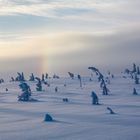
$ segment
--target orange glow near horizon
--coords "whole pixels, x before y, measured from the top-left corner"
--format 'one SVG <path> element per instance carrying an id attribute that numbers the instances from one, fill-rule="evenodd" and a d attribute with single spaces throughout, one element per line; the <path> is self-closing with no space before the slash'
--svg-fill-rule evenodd
<path id="1" fill-rule="evenodd" d="M 17 40 L 13 41 L 14 40 L 4 41 L 0 41 L 0 59 L 3 60 L 17 60 L 24 59 L 28 58 L 30 62 L 30 58 L 33 58 L 37 57 L 41 60 L 38 62 L 40 62 L 38 70 L 39 70 L 39 73 L 50 71 L 52 71 L 52 70 L 54 66 L 59 64 L 55 64 L 55 61 L 54 57 L 57 56 L 61 56 L 61 55 L 77 51 L 83 47 L 79 42 L 80 41 L 76 42 L 76 38 L 73 37 L 71 33 L 56 33 L 58 34 L 43 35 L 38 37 L 34 37 L 21 40 Z"/>

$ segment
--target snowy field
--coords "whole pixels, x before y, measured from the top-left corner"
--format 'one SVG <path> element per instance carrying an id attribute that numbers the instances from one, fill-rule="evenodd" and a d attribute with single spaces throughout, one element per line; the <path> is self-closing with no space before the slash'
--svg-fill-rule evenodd
<path id="1" fill-rule="evenodd" d="M 96 75 L 93 79 L 93 81 L 89 81 L 89 78 L 82 78 L 83 87 L 80 88 L 78 79 L 73 80 L 69 78 L 49 79 L 50 87 L 43 85 L 43 92 L 36 92 L 36 82 L 26 82 L 30 85 L 32 92 L 32 97 L 38 100 L 38 102 L 19 102 L 17 96 L 21 94 L 21 90 L 19 88 L 19 82 L 8 82 L 0 84 L 0 140 L 140 140 L 140 85 L 136 85 L 132 79 L 128 78 L 124 78 L 120 75 L 111 80 L 111 84 L 107 85 L 110 91 L 108 96 L 103 95 L 98 82 Z M 92 90 L 96 92 L 99 98 L 100 105 L 92 105 L 92 101 L 91 94 Z M 45 114 L 49 113 L 53 117 L 54 121 L 52 122 L 44 122 Z M 106 108 L 111 107 L 116 114 L 110 114 Z M 133 88 L 135 87 L 139 95 L 133 95 Z M 63 102 L 62 99 L 64 98 L 68 98 L 69 102 Z M 58 93 L 54 90 L 57 85 L 58 89 Z M 4 89 L 8 88 L 7 93 Z M 66 84 L 66 87 L 63 85 Z"/>

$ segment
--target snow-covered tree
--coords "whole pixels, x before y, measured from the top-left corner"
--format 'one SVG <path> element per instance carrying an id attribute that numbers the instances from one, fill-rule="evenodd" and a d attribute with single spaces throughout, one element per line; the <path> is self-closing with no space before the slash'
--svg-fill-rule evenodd
<path id="1" fill-rule="evenodd" d="M 125 69 L 124 73 L 129 74 L 130 74 L 130 70 L 129 69 Z"/>
<path id="2" fill-rule="evenodd" d="M 4 83 L 4 79 L 0 79 L 0 84 Z"/>
<path id="3" fill-rule="evenodd" d="M 55 87 L 55 92 L 58 92 L 58 87 Z"/>
<path id="4" fill-rule="evenodd" d="M 68 72 L 69 75 L 71 79 L 74 79 L 74 74 L 70 72 Z"/>
<path id="5" fill-rule="evenodd" d="M 103 86 L 103 95 L 108 95 L 109 90 L 106 85 L 105 83 Z"/>
<path id="6" fill-rule="evenodd" d="M 80 75 L 77 76 L 80 83 L 80 87 L 82 87 L 82 80 Z"/>
<path id="7" fill-rule="evenodd" d="M 134 62 L 133 64 L 133 68 L 132 73 L 138 72 L 137 71 L 136 64 Z"/>
<path id="8" fill-rule="evenodd" d="M 92 104 L 94 105 L 98 105 L 99 104 L 99 100 L 97 95 L 93 90 L 91 94 L 92 100 Z"/>
<path id="9" fill-rule="evenodd" d="M 68 98 L 63 98 L 63 102 L 68 102 L 69 101 Z"/>
<path id="10" fill-rule="evenodd" d="M 24 83 L 26 82 L 22 83 L 18 86 L 21 88 L 22 92 L 22 93 L 19 97 L 18 95 L 18 100 L 21 101 L 29 101 L 30 100 L 31 92 L 30 86 L 26 83 Z"/>
<path id="11" fill-rule="evenodd" d="M 137 74 L 140 75 L 140 68 L 138 66 L 137 69 Z"/>
<path id="12" fill-rule="evenodd" d="M 48 75 L 49 77 L 48 73 L 46 73 L 45 78 L 48 79 Z"/>
<path id="13" fill-rule="evenodd" d="M 29 81 L 35 81 L 35 78 L 33 72 L 30 77 Z"/>
<path id="14" fill-rule="evenodd" d="M 101 74 L 101 73 L 97 68 L 93 67 L 89 67 L 88 69 L 93 70 L 91 71 L 95 72 L 98 77 L 98 81 L 100 82 L 100 87 L 101 87 L 103 91 L 103 95 L 108 95 L 108 93 L 109 91 L 105 82 L 103 74 Z"/>
<path id="15" fill-rule="evenodd" d="M 111 77 L 114 78 L 114 74 L 112 74 Z"/>
<path id="16" fill-rule="evenodd" d="M 135 73 L 135 79 L 134 77 L 135 83 L 135 84 L 139 84 L 139 79 L 137 75 Z"/>
<path id="17" fill-rule="evenodd" d="M 42 91 L 42 86 L 41 79 L 37 77 L 34 79 L 36 79 L 38 83 L 35 85 L 37 86 L 36 89 L 38 91 Z"/>
<path id="18" fill-rule="evenodd" d="M 25 80 L 23 71 L 22 73 L 17 72 L 18 76 L 16 77 L 16 81 L 24 82 Z"/>
<path id="19" fill-rule="evenodd" d="M 135 88 L 133 90 L 133 95 L 138 95 L 138 94 Z"/>
<path id="20" fill-rule="evenodd" d="M 44 121 L 47 122 L 52 122 L 53 120 L 52 116 L 50 114 L 46 114 L 45 117 Z"/>
<path id="21" fill-rule="evenodd" d="M 58 75 L 54 74 L 53 77 L 55 79 L 59 79 L 60 77 Z"/>
<path id="22" fill-rule="evenodd" d="M 46 75 L 42 74 L 42 82 L 45 82 L 45 76 Z"/>
<path id="23" fill-rule="evenodd" d="M 15 81 L 14 77 L 11 77 L 11 78 L 10 82 L 14 82 Z"/>
<path id="24" fill-rule="evenodd" d="M 109 110 L 110 114 L 115 114 L 115 112 L 109 107 L 107 107 L 107 110 Z"/>

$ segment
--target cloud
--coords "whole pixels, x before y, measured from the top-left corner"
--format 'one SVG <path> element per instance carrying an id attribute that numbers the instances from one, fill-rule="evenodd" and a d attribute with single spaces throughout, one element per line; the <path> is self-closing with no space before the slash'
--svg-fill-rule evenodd
<path id="1" fill-rule="evenodd" d="M 135 2 L 131 0 L 120 0 L 116 1 L 108 0 L 11 0 L 0 0 L 0 30 L 3 32 L 10 32 L 18 34 L 23 32 L 28 35 L 28 30 L 31 30 L 32 33 L 34 30 L 38 30 L 46 32 L 60 32 L 67 31 L 95 32 L 105 33 L 106 32 L 113 32 L 119 29 L 122 25 L 126 25 L 132 23 L 132 24 L 140 22 L 140 15 L 139 8 L 140 4 L 139 0 L 135 0 Z"/>
<path id="2" fill-rule="evenodd" d="M 139 13 L 140 1 L 138 0 L 133 1 L 131 0 L 119 0 L 115 1 L 111 0 L 0 0 L 0 45 L 4 47 L 4 48 L 8 47 L 6 52 L 11 52 L 8 49 L 12 51 L 10 47 L 15 48 L 12 50 L 17 50 L 21 54 L 22 51 L 27 50 L 27 54 L 26 57 L 29 57 L 31 52 L 33 51 L 33 57 L 37 57 L 42 54 L 44 48 L 48 48 L 48 53 L 49 65 L 50 71 L 58 70 L 63 72 L 69 69 L 74 69 L 78 71 L 90 65 L 106 66 L 110 66 L 114 67 L 120 65 L 122 66 L 126 63 L 132 63 L 132 61 L 138 62 L 140 49 L 139 44 L 140 44 L 139 40 L 140 32 L 139 28 L 140 26 L 140 11 Z M 39 52 L 37 48 L 41 49 L 41 53 Z M 9 54 L 7 53 L 7 59 Z M 17 57 L 21 57 L 18 54 Z M 21 55 L 23 57 L 25 55 Z"/>
<path id="3" fill-rule="evenodd" d="M 124 67 L 129 65 L 134 62 L 139 64 L 139 58 L 140 46 L 139 48 L 140 40 L 140 35 L 139 24 L 129 24 L 130 25 L 120 27 L 116 32 L 105 34 L 90 33 L 78 32 L 66 32 L 54 34 L 46 35 L 41 35 L 31 38 L 27 38 L 18 42 L 19 41 L 11 42 L 3 42 L 6 44 L 1 45 L 0 49 L 1 51 L 1 60 L 6 63 L 10 66 L 11 64 L 15 65 L 15 71 L 21 67 L 18 66 L 22 65 L 22 60 L 24 63 L 24 67 L 22 67 L 24 71 L 28 71 L 28 72 L 32 71 L 32 67 L 27 67 L 31 65 L 41 67 L 41 71 L 45 72 L 47 71 L 52 74 L 56 72 L 60 73 L 63 75 L 68 71 L 72 71 L 76 73 L 79 72 L 83 74 L 87 73 L 87 66 L 96 66 L 102 69 L 108 70 L 110 69 L 118 72 L 119 71 L 123 70 Z M 42 59 L 39 61 L 35 59 L 41 58 Z M 36 73 L 38 73 L 38 69 L 35 69 Z M 32 63 L 28 60 L 32 59 Z M 3 66 L 7 67 L 6 66 L 3 62 Z M 47 65 L 46 63 L 47 60 Z"/>
<path id="4" fill-rule="evenodd" d="M 77 13 L 79 15 L 81 14 L 85 16 L 85 18 L 88 10 L 88 14 L 87 17 L 90 16 L 93 18 L 97 18 L 97 16 L 101 15 L 100 20 L 104 16 L 107 18 L 112 17 L 112 19 L 114 14 L 116 16 L 114 17 L 121 16 L 121 14 L 125 15 L 132 14 L 138 14 L 139 12 L 138 13 L 140 3 L 139 0 L 135 0 L 135 2 L 134 2 L 131 0 L 120 0 L 116 1 L 108 0 L 70 0 L 50 0 L 11 0 L 1 0 L 0 3 L 0 15 L 8 15 L 25 14 L 39 16 L 52 17 L 56 17 L 63 18 L 63 16 L 72 17 L 77 17 Z"/>
<path id="5" fill-rule="evenodd" d="M 74 34 L 65 34 L 65 37 L 60 35 L 58 38 L 59 42 L 55 38 L 53 39 L 57 42 L 51 44 L 51 48 L 52 46 L 54 48 L 50 54 L 48 54 L 50 72 L 51 71 L 57 70 L 62 73 L 69 71 L 69 70 L 77 72 L 86 73 L 86 68 L 89 66 L 97 66 L 105 70 L 112 69 L 117 72 L 122 70 L 127 66 L 134 62 L 140 65 L 139 61 L 139 57 L 140 47 L 139 48 L 140 40 L 140 32 L 139 28 L 135 28 L 140 26 L 132 25 L 135 26 L 130 28 L 129 26 L 128 26 L 117 32 L 113 34 L 104 35 L 90 34 L 82 34 L 80 33 L 76 35 Z M 60 50 L 60 51 L 53 52 L 56 50 Z M 64 52 L 62 51 L 61 50 L 65 50 Z"/>

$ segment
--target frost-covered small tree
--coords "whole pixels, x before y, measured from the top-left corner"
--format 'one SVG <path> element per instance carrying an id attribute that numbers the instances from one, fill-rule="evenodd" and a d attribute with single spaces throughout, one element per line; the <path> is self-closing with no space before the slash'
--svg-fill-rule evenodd
<path id="1" fill-rule="evenodd" d="M 91 73 L 91 78 L 90 76 L 89 81 L 93 81 L 93 73 Z"/>
<path id="2" fill-rule="evenodd" d="M 12 76 L 10 82 L 14 82 L 15 80 Z"/>
<path id="3" fill-rule="evenodd" d="M 131 70 L 125 69 L 128 71 L 126 73 L 130 75 L 131 79 L 133 79 L 135 82 L 135 84 L 139 84 L 139 80 L 138 75 L 140 74 L 140 70 L 138 66 L 134 63 L 133 64 L 133 69 Z"/>
<path id="4" fill-rule="evenodd" d="M 104 79 L 102 79 L 100 83 L 100 86 L 102 89 L 105 83 Z"/>
<path id="5" fill-rule="evenodd" d="M 138 94 L 135 88 L 133 90 L 133 95 L 138 95 Z"/>
<path id="6" fill-rule="evenodd" d="M 138 66 L 137 69 L 137 74 L 140 75 L 140 68 Z"/>
<path id="7" fill-rule="evenodd" d="M 46 75 L 42 74 L 42 82 L 45 82 L 45 76 Z"/>
<path id="8" fill-rule="evenodd" d="M 68 98 L 63 98 L 63 102 L 68 102 L 69 101 Z"/>
<path id="9" fill-rule="evenodd" d="M 135 83 L 135 84 L 139 84 L 139 79 L 137 75 L 135 73 L 135 79 L 134 77 Z"/>
<path id="10" fill-rule="evenodd" d="M 112 74 L 111 77 L 114 78 L 114 74 Z"/>
<path id="11" fill-rule="evenodd" d="M 99 104 L 99 100 L 97 95 L 93 90 L 91 94 L 92 100 L 92 104 L 94 105 L 98 105 Z"/>
<path id="12" fill-rule="evenodd" d="M 26 82 L 22 83 L 18 86 L 21 88 L 22 92 L 22 93 L 19 97 L 18 95 L 18 100 L 21 101 L 29 101 L 30 100 L 31 92 L 30 86 L 26 83 L 24 83 Z"/>
<path id="13" fill-rule="evenodd" d="M 0 79 L 0 84 L 4 83 L 4 79 Z"/>
<path id="14" fill-rule="evenodd" d="M 125 69 L 124 73 L 129 74 L 130 74 L 130 70 L 129 69 Z"/>
<path id="15" fill-rule="evenodd" d="M 24 75 L 23 71 L 21 74 L 22 78 L 22 81 L 25 81 Z"/>
<path id="16" fill-rule="evenodd" d="M 138 72 L 137 71 L 136 64 L 134 62 L 133 64 L 133 68 L 132 73 Z"/>
<path id="17" fill-rule="evenodd" d="M 134 63 L 133 62 L 132 70 L 126 69 L 125 68 L 125 73 L 129 75 L 129 73 L 132 79 L 133 79 L 133 75 L 135 74 L 139 74 L 138 73 L 140 74 L 140 72 L 139 67 Z"/>
<path id="18" fill-rule="evenodd" d="M 55 87 L 55 92 L 58 92 L 58 87 Z"/>
<path id="19" fill-rule="evenodd" d="M 47 122 L 52 122 L 53 120 L 52 116 L 50 114 L 46 114 L 45 117 L 44 121 Z"/>
<path id="20" fill-rule="evenodd" d="M 74 74 L 70 72 L 68 72 L 69 75 L 71 79 L 74 79 Z"/>
<path id="21" fill-rule="evenodd" d="M 104 84 L 103 87 L 103 95 L 108 95 L 109 90 L 106 86 L 106 84 Z"/>
<path id="22" fill-rule="evenodd" d="M 50 84 L 46 81 L 43 82 L 45 86 L 46 84 L 49 88 Z"/>
<path id="23" fill-rule="evenodd" d="M 48 75 L 49 77 L 48 73 L 46 73 L 45 78 L 48 79 Z"/>
<path id="24" fill-rule="evenodd" d="M 24 75 L 23 71 L 22 73 L 17 72 L 18 76 L 16 77 L 16 81 L 20 81 L 21 82 L 25 81 Z"/>
<path id="25" fill-rule="evenodd" d="M 80 75 L 77 76 L 80 83 L 80 87 L 82 87 L 82 80 Z"/>
<path id="26" fill-rule="evenodd" d="M 110 114 L 115 114 L 115 112 L 109 107 L 107 107 L 107 110 L 109 110 Z"/>
<path id="27" fill-rule="evenodd" d="M 60 77 L 58 75 L 54 74 L 53 77 L 55 79 L 59 79 Z"/>
<path id="28" fill-rule="evenodd" d="M 35 85 L 37 86 L 36 89 L 38 91 L 42 91 L 42 86 L 41 79 L 37 77 L 34 79 L 36 79 L 38 83 Z"/>
<path id="29" fill-rule="evenodd" d="M 30 77 L 29 81 L 35 81 L 35 78 L 33 72 Z"/>

